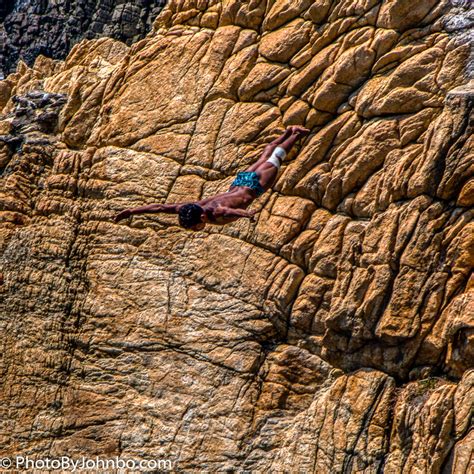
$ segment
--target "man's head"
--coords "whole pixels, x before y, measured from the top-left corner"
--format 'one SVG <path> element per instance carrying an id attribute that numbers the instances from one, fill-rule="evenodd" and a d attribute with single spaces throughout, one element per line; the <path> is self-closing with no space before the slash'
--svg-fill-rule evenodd
<path id="1" fill-rule="evenodd" d="M 181 226 L 187 229 L 197 230 L 201 230 L 205 227 L 205 223 L 202 220 L 202 216 L 204 212 L 203 208 L 196 204 L 187 204 L 182 206 L 179 210 L 178 216 L 179 222 Z"/>

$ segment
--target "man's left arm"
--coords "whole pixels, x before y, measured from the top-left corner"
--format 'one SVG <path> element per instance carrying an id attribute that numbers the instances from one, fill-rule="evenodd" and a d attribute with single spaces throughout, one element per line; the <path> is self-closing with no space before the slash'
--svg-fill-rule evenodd
<path id="1" fill-rule="evenodd" d="M 257 212 L 253 210 L 252 211 L 248 211 L 243 209 L 235 208 L 222 207 L 220 208 L 219 209 L 219 213 L 225 218 L 247 218 L 251 220 L 251 221 L 255 221 L 254 216 Z"/>

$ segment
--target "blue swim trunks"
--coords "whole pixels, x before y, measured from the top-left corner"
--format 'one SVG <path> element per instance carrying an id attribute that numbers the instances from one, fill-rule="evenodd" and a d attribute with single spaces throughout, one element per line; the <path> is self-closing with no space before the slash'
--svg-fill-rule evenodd
<path id="1" fill-rule="evenodd" d="M 238 186 L 244 186 L 250 188 L 256 193 L 257 197 L 262 195 L 265 191 L 261 185 L 257 173 L 253 171 L 243 171 L 238 173 L 236 179 L 232 182 L 231 187 Z"/>

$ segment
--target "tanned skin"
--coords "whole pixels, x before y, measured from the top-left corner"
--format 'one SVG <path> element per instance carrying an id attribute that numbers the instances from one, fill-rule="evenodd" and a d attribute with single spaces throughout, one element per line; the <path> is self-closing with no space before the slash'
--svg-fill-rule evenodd
<path id="1" fill-rule="evenodd" d="M 122 211 L 115 218 L 115 223 L 134 215 L 148 213 L 159 213 L 178 214 L 181 207 L 187 204 L 196 204 L 204 208 L 201 217 L 202 222 L 192 227 L 192 230 L 202 230 L 206 224 L 223 225 L 230 223 L 240 218 L 247 218 L 252 220 L 256 211 L 247 211 L 248 206 L 257 198 L 256 194 L 251 188 L 243 186 L 233 186 L 226 192 L 202 200 L 171 204 L 152 204 Z M 297 141 L 308 134 L 309 130 L 300 126 L 289 126 L 282 135 L 266 146 L 259 160 L 245 171 L 255 171 L 264 190 L 268 190 L 274 183 L 278 175 L 278 169 L 267 161 L 276 147 L 282 147 L 288 154 Z"/>

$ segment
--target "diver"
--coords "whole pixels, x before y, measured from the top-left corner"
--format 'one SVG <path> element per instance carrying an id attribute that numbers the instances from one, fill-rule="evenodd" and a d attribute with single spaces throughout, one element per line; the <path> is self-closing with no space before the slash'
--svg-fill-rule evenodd
<path id="1" fill-rule="evenodd" d="M 206 224 L 223 225 L 233 222 L 240 218 L 246 218 L 253 220 L 256 211 L 246 210 L 254 200 L 260 196 L 273 185 L 276 180 L 281 163 L 285 158 L 298 139 L 307 135 L 310 131 L 302 126 L 289 126 L 282 135 L 266 146 L 260 158 L 251 166 L 247 170 L 239 172 L 227 192 L 222 193 L 197 201 L 169 204 L 153 204 L 125 210 L 119 213 L 115 218 L 115 222 L 125 219 L 133 215 L 148 213 L 159 213 L 178 214 L 179 223 L 182 227 L 196 231 L 202 230 Z"/>

